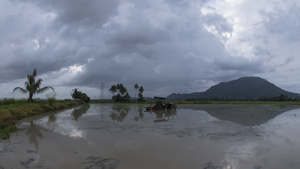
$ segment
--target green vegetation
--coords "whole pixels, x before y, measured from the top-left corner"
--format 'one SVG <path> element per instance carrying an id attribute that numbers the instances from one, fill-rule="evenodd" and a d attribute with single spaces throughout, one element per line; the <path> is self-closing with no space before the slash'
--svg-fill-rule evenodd
<path id="1" fill-rule="evenodd" d="M 134 85 L 135 93 L 135 101 L 141 102 L 145 102 L 144 97 L 143 99 L 143 94 L 144 90 L 143 86 L 139 86 L 137 83 Z M 138 96 L 138 100 L 136 97 L 137 91 L 139 91 Z"/>
<path id="2" fill-rule="evenodd" d="M 14 88 L 13 93 L 16 91 L 19 91 L 25 94 L 28 93 L 28 102 L 25 100 L 16 100 L 13 98 L 8 99 L 6 98 L 1 101 L 0 108 L 0 139 L 5 139 L 9 138 L 10 133 L 16 130 L 15 124 L 17 120 L 42 113 L 71 107 L 80 104 L 75 102 L 57 102 L 55 97 L 55 93 L 47 95 L 47 101 L 36 101 L 33 104 L 33 96 L 36 94 L 42 93 L 50 89 L 54 90 L 54 88 L 50 86 L 42 87 L 41 86 L 42 79 L 36 79 L 37 74 L 37 70 L 34 69 L 32 74 L 27 75 L 27 80 L 24 84 L 26 88 L 18 87 Z"/>
<path id="3" fill-rule="evenodd" d="M 135 100 L 137 100 L 137 99 L 136 95 L 138 90 L 139 90 L 139 85 L 137 83 L 134 85 L 135 93 Z"/>
<path id="4" fill-rule="evenodd" d="M 51 95 L 49 94 L 46 95 L 48 102 L 50 106 L 54 106 L 52 105 L 56 102 L 55 93 Z"/>
<path id="5" fill-rule="evenodd" d="M 79 88 L 74 88 L 76 89 L 73 89 L 71 93 L 70 93 L 73 99 L 75 99 L 75 101 L 90 102 L 90 97 L 87 96 L 87 94 L 82 92 L 77 89 Z"/>
<path id="6" fill-rule="evenodd" d="M 139 94 L 138 95 L 139 99 L 138 97 L 138 102 L 144 102 L 145 101 L 143 97 L 143 95 L 144 89 L 142 85 L 139 89 Z"/>
<path id="7" fill-rule="evenodd" d="M 114 100 L 116 102 L 130 102 L 130 94 L 129 96 L 127 89 L 122 85 L 124 84 L 119 84 L 115 85 L 112 85 L 109 91 L 114 95 L 112 96 L 112 100 Z M 117 96 L 116 94 L 115 96 L 114 93 L 115 93 L 118 92 Z"/>
<path id="8" fill-rule="evenodd" d="M 10 137 L 10 133 L 17 131 L 17 129 L 15 125 L 10 125 L 2 129 L 1 127 L 0 130 L 0 140 L 4 139 L 8 139 Z"/>
<path id="9" fill-rule="evenodd" d="M 226 82 L 222 82 L 209 88 L 209 89 L 204 92 L 196 92 L 188 94 L 176 94 L 174 93 L 168 96 L 171 100 L 177 100 L 200 101 L 208 101 L 206 100 L 213 101 L 253 101 L 257 100 L 266 101 L 290 101 L 297 100 L 300 96 L 298 93 L 294 93 L 286 91 L 280 88 L 264 79 L 257 77 L 244 77 L 239 79 Z"/>
<path id="10" fill-rule="evenodd" d="M 42 79 L 35 80 L 37 74 L 37 70 L 35 69 L 34 68 L 32 75 L 27 75 L 27 81 L 23 84 L 25 84 L 25 89 L 20 87 L 18 87 L 14 88 L 13 92 L 18 91 L 19 91 L 25 94 L 28 93 L 29 95 L 28 100 L 29 102 L 33 102 L 33 97 L 37 92 L 37 94 L 42 93 L 49 89 L 52 89 L 54 92 L 54 88 L 50 86 L 48 86 L 41 88 L 40 87 L 42 80 Z"/>
<path id="11" fill-rule="evenodd" d="M 70 102 L 62 101 L 57 101 L 53 102 L 50 98 L 51 101 L 47 100 L 47 101 L 36 101 L 32 103 L 29 103 L 23 100 L 6 99 L 10 100 L 10 104 L 1 104 L 0 107 L 0 139 L 4 139 L 9 138 L 9 133 L 16 130 L 15 126 L 14 125 L 17 121 L 18 120 L 31 116 L 36 115 L 43 113 L 52 111 L 57 110 L 69 108 L 80 104 L 79 102 L 75 102 L 69 101 Z"/>

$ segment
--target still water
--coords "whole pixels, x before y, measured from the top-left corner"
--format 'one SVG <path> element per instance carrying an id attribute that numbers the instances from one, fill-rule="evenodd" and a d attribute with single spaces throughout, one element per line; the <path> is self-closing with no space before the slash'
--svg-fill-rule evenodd
<path id="1" fill-rule="evenodd" d="M 184 169 L 300 169 L 300 108 L 295 106 L 259 105 L 197 105 L 179 106 L 176 111 L 145 112 L 142 105 L 91 104 L 68 110 L 46 114 L 32 118 L 26 119 L 18 123 L 18 132 L 11 135 L 10 140 L 0 141 L 0 169 L 22 168 L 63 169 L 95 169 Z"/>

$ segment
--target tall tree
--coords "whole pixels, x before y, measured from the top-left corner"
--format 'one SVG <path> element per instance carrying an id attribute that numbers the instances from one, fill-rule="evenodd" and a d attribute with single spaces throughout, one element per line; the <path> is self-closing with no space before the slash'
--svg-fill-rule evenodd
<path id="1" fill-rule="evenodd" d="M 13 93 L 16 91 L 19 91 L 25 94 L 28 93 L 29 95 L 28 101 L 31 102 L 33 101 L 33 95 L 45 92 L 46 90 L 51 89 L 54 91 L 54 88 L 50 86 L 45 86 L 47 87 L 40 88 L 42 80 L 43 79 L 39 79 L 36 81 L 35 79 L 37 75 L 37 71 L 38 70 L 34 69 L 32 75 L 27 75 L 27 81 L 23 84 L 25 84 L 25 89 L 20 87 L 18 87 L 14 88 Z"/>
<path id="2" fill-rule="evenodd" d="M 79 88 L 72 89 L 72 92 L 70 93 L 73 99 L 75 99 L 75 101 L 78 101 L 80 99 L 82 92 L 77 89 Z"/>
<path id="3" fill-rule="evenodd" d="M 75 101 L 79 101 L 78 100 L 85 102 L 89 102 L 90 100 L 90 99 L 87 95 L 87 94 L 82 92 L 77 89 L 79 88 L 72 89 L 72 92 L 70 93 L 73 99 L 75 99 Z"/>
<path id="4" fill-rule="evenodd" d="M 142 85 L 139 89 L 139 92 L 138 97 L 139 97 L 138 101 L 140 102 L 144 102 L 145 100 L 144 101 L 143 95 L 144 89 Z"/>
<path id="5" fill-rule="evenodd" d="M 139 85 L 137 83 L 134 85 L 135 93 L 135 98 L 137 101 L 137 99 L 136 95 L 139 88 Z"/>
<path id="6" fill-rule="evenodd" d="M 112 85 L 110 89 L 108 90 L 114 95 L 115 92 L 117 92 L 116 85 Z"/>
<path id="7" fill-rule="evenodd" d="M 117 102 L 130 102 L 130 97 L 127 90 L 123 85 L 124 84 L 119 84 L 115 85 L 112 85 L 110 89 L 110 91 L 113 95 L 112 99 Z M 116 95 L 113 94 L 115 93 L 118 92 L 118 94 Z"/>

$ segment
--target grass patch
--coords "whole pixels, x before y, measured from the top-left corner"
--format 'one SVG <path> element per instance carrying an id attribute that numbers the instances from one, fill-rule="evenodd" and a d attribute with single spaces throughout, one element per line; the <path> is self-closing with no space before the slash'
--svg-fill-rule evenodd
<path id="1" fill-rule="evenodd" d="M 8 139 L 10 137 L 10 133 L 18 131 L 17 130 L 17 129 L 15 125 L 10 125 L 2 129 L 0 129 L 0 140 L 4 139 Z"/>
<path id="2" fill-rule="evenodd" d="M 20 119 L 52 111 L 57 110 L 59 110 L 73 107 L 83 103 L 78 102 L 68 101 L 61 101 L 49 102 L 49 100 L 45 101 L 39 101 L 32 103 L 18 102 L 17 100 L 15 103 L 3 105 L 0 106 L 0 139 L 5 139 L 9 138 L 9 133 L 14 132 L 15 123 Z"/>

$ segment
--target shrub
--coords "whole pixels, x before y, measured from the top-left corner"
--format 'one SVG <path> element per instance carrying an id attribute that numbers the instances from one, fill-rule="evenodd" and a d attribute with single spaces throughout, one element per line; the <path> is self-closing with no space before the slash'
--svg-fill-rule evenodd
<path id="1" fill-rule="evenodd" d="M 3 127 L 7 126 L 9 124 L 13 123 L 17 120 L 16 117 L 15 117 L 7 110 L 0 110 L 0 128 Z"/>
<path id="2" fill-rule="evenodd" d="M 5 98 L 0 102 L 2 102 L 1 105 L 5 105 L 14 104 L 15 103 L 15 99 L 13 98 Z"/>
<path id="3" fill-rule="evenodd" d="M 0 140 L 3 139 L 8 139 L 10 137 L 10 133 L 17 131 L 17 129 L 15 125 L 10 125 L 2 129 L 1 127 L 0 130 Z"/>
<path id="4" fill-rule="evenodd" d="M 47 94 L 46 96 L 49 104 L 50 106 L 54 106 L 53 105 L 56 101 L 56 95 L 54 92 L 51 96 L 51 94 Z"/>

